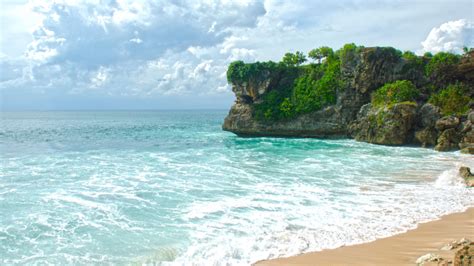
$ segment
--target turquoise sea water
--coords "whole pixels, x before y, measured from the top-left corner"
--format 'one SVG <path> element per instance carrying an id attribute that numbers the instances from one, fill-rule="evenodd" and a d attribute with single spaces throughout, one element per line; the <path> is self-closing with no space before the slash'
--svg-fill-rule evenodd
<path id="1" fill-rule="evenodd" d="M 0 142 L 0 264 L 91 264 L 98 263 L 121 264 L 149 264 L 246 265 L 257 260 L 369 241 L 413 228 L 420 222 L 436 219 L 443 214 L 459 211 L 474 205 L 474 190 L 465 188 L 457 174 L 457 168 L 462 164 L 474 167 L 472 156 L 455 153 L 439 153 L 429 149 L 379 146 L 347 140 L 256 138 L 239 138 L 220 129 L 226 111 L 123 111 L 119 112 L 31 112 L 1 113 Z"/>

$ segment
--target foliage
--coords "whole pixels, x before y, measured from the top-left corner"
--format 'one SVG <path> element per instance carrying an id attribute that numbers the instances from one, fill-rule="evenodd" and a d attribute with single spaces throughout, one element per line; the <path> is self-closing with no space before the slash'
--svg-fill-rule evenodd
<path id="1" fill-rule="evenodd" d="M 398 103 L 408 101 L 414 101 L 419 94 L 419 92 L 415 86 L 411 81 L 403 80 L 399 80 L 392 83 L 387 83 L 372 94 L 372 105 L 376 107 Z"/>
<path id="2" fill-rule="evenodd" d="M 412 52 L 410 51 L 406 51 L 402 54 L 402 58 L 406 61 L 406 64 L 403 66 L 402 73 L 405 74 L 411 71 L 415 71 L 423 75 L 425 65 L 425 61 L 423 58 L 416 55 Z"/>
<path id="3" fill-rule="evenodd" d="M 233 61 L 229 66 L 227 72 L 227 79 L 229 83 L 239 83 L 247 81 L 251 78 L 255 78 L 260 76 L 263 71 L 274 71 L 279 69 L 279 65 L 276 63 L 271 61 L 267 62 L 258 62 L 250 64 L 246 64 L 242 61 Z"/>
<path id="4" fill-rule="evenodd" d="M 443 52 L 439 52 L 431 58 L 430 62 L 429 62 L 426 67 L 426 71 L 427 75 L 438 74 L 444 70 L 451 68 L 459 62 L 460 58 L 459 56 L 451 53 Z"/>
<path id="5" fill-rule="evenodd" d="M 318 110 L 326 106 L 336 103 L 337 96 L 337 92 L 343 85 L 340 76 L 340 62 L 338 59 L 328 56 L 326 61 L 323 64 L 302 68 L 303 72 L 295 79 L 292 87 L 281 90 L 277 93 L 275 89 L 265 95 L 261 103 L 255 105 L 255 115 L 257 119 L 271 121 L 291 118 L 298 115 Z"/>
<path id="6" fill-rule="evenodd" d="M 355 59 L 356 54 L 360 52 L 362 48 L 365 48 L 362 46 L 357 46 L 356 44 L 352 43 L 347 43 L 349 44 L 345 44 L 342 48 L 337 51 L 336 52 L 336 56 L 340 58 L 342 64 L 344 64 Z"/>
<path id="7" fill-rule="evenodd" d="M 298 51 L 295 53 L 286 53 L 282 59 L 281 63 L 286 66 L 291 67 L 298 66 L 307 61 L 306 57 L 302 52 Z"/>
<path id="8" fill-rule="evenodd" d="M 437 106 L 439 106 L 443 115 L 460 115 L 466 113 L 469 109 L 469 102 L 471 101 L 471 97 L 468 96 L 468 87 L 460 83 L 450 85 L 436 94 L 431 95 L 429 102 Z"/>
<path id="9" fill-rule="evenodd" d="M 417 57 L 413 52 L 409 51 L 405 51 L 402 55 L 402 59 L 403 58 L 409 61 L 413 61 L 418 59 L 418 55 Z"/>
<path id="10" fill-rule="evenodd" d="M 254 114 L 257 120 L 265 121 L 266 120 L 279 120 L 285 118 L 285 115 L 280 108 L 287 95 L 288 91 L 284 89 L 280 91 L 276 90 L 272 90 L 264 95 L 262 101 L 254 106 Z"/>
<path id="11" fill-rule="evenodd" d="M 424 57 L 428 58 L 432 58 L 433 56 L 434 55 L 430 52 L 425 52 L 423 56 Z"/>
<path id="12" fill-rule="evenodd" d="M 451 53 L 443 52 L 439 52 L 431 58 L 426 66 L 425 70 L 426 74 L 430 80 L 437 88 L 441 88 L 446 86 L 451 83 L 455 80 L 455 76 L 456 66 L 460 60 L 460 56 Z"/>
<path id="13" fill-rule="evenodd" d="M 325 46 L 323 46 L 319 48 L 313 49 L 308 53 L 308 57 L 309 57 L 315 60 L 318 60 L 318 63 L 321 63 L 321 60 L 324 58 L 332 57 L 334 56 L 334 52 L 332 48 Z"/>

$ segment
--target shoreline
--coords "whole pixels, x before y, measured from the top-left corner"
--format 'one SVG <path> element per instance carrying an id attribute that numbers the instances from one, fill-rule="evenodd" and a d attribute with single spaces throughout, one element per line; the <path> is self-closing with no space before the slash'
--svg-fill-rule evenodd
<path id="1" fill-rule="evenodd" d="M 398 265 L 415 265 L 418 258 L 428 253 L 433 253 L 447 259 L 452 259 L 454 255 L 454 250 L 445 251 L 439 249 L 445 245 L 463 238 L 474 240 L 474 207 L 470 207 L 464 211 L 445 215 L 436 220 L 424 223 L 420 223 L 416 228 L 408 231 L 407 232 L 365 243 L 313 252 L 306 253 L 284 258 L 280 258 L 258 261 L 253 264 L 258 266 L 269 265 L 311 265 L 358 264 L 381 265 L 385 264 Z"/>

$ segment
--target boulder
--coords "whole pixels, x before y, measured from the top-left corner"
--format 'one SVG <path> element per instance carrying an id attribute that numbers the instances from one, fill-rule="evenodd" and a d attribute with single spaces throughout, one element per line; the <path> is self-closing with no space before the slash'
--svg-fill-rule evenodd
<path id="1" fill-rule="evenodd" d="M 429 128 L 433 127 L 433 129 L 436 125 L 437 120 L 439 120 L 441 116 L 440 113 L 440 108 L 429 103 L 427 103 L 422 106 L 419 111 L 419 116 L 420 126 L 423 128 Z"/>
<path id="2" fill-rule="evenodd" d="M 434 128 L 430 127 L 432 128 L 426 128 L 419 130 L 415 132 L 415 140 L 416 142 L 421 144 L 423 148 L 424 147 L 430 147 L 436 145 L 436 143 L 438 135 L 438 131 Z"/>
<path id="3" fill-rule="evenodd" d="M 441 117 L 440 112 L 440 108 L 429 103 L 426 103 L 419 109 L 417 117 L 417 128 L 415 131 L 414 141 L 420 144 L 424 147 L 432 146 L 436 145 L 436 143 L 438 136 L 438 131 L 436 128 L 436 121 Z"/>
<path id="4" fill-rule="evenodd" d="M 458 117 L 454 116 L 446 116 L 437 120 L 435 125 L 438 130 L 442 131 L 447 129 L 456 128 L 460 123 L 460 121 Z"/>
<path id="5" fill-rule="evenodd" d="M 459 249 L 456 250 L 454 258 L 454 265 L 473 265 L 474 263 L 474 242 L 464 243 Z"/>
<path id="6" fill-rule="evenodd" d="M 416 264 L 419 265 L 424 265 L 425 263 L 434 262 L 439 262 L 443 260 L 439 255 L 431 253 L 429 253 L 419 257 L 416 261 Z"/>
<path id="7" fill-rule="evenodd" d="M 328 107 L 322 110 L 317 111 L 302 115 L 294 119 L 289 120 L 285 120 L 268 123 L 256 120 L 253 116 L 253 106 L 248 104 L 236 103 L 232 107 L 228 115 L 224 120 L 223 129 L 245 137 L 266 136 L 289 137 L 317 137 L 322 138 L 339 137 L 346 137 L 346 125 L 340 122 L 340 111 L 333 106 Z"/>
<path id="8" fill-rule="evenodd" d="M 351 135 L 357 140 L 376 144 L 391 145 L 401 145 L 410 143 L 412 141 L 413 133 L 416 117 L 416 111 L 417 107 L 415 103 L 399 103 L 395 105 L 378 108 L 372 108 L 367 112 L 366 107 L 362 108 L 357 120 L 352 123 L 349 128 Z"/>
<path id="9" fill-rule="evenodd" d="M 448 151 L 457 150 L 459 147 L 459 143 L 462 137 L 461 133 L 454 128 L 450 128 L 445 130 L 440 134 L 440 135 L 437 140 L 437 145 L 435 146 L 435 150 L 440 151 Z"/>
<path id="10" fill-rule="evenodd" d="M 465 182 L 468 187 L 474 187 L 474 176 L 471 172 L 469 167 L 460 167 L 459 172 L 460 176 L 463 178 Z"/>
<path id="11" fill-rule="evenodd" d="M 471 111 L 468 115 L 468 120 L 463 123 L 463 127 L 461 131 L 462 135 L 461 142 L 460 140 L 459 147 L 463 153 L 474 154 L 474 126 L 472 120 L 474 120 L 474 111 Z"/>

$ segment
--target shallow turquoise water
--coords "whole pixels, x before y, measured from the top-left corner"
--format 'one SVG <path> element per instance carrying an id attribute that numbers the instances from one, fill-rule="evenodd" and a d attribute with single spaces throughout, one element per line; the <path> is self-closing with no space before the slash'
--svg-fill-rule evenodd
<path id="1" fill-rule="evenodd" d="M 462 164 L 474 167 L 472 156 L 456 153 L 438 153 L 429 149 L 379 146 L 345 140 L 254 138 L 239 138 L 220 129 L 226 111 L 124 111 L 120 112 L 47 112 L 1 113 L 0 144 L 0 264 L 19 263 L 23 264 L 64 263 L 84 264 L 99 263 L 130 264 L 154 263 L 173 264 L 248 264 L 256 260 L 363 242 L 405 231 L 415 227 L 417 223 L 435 219 L 444 214 L 461 210 L 474 205 L 474 190 L 465 189 L 457 175 L 457 167 Z"/>

